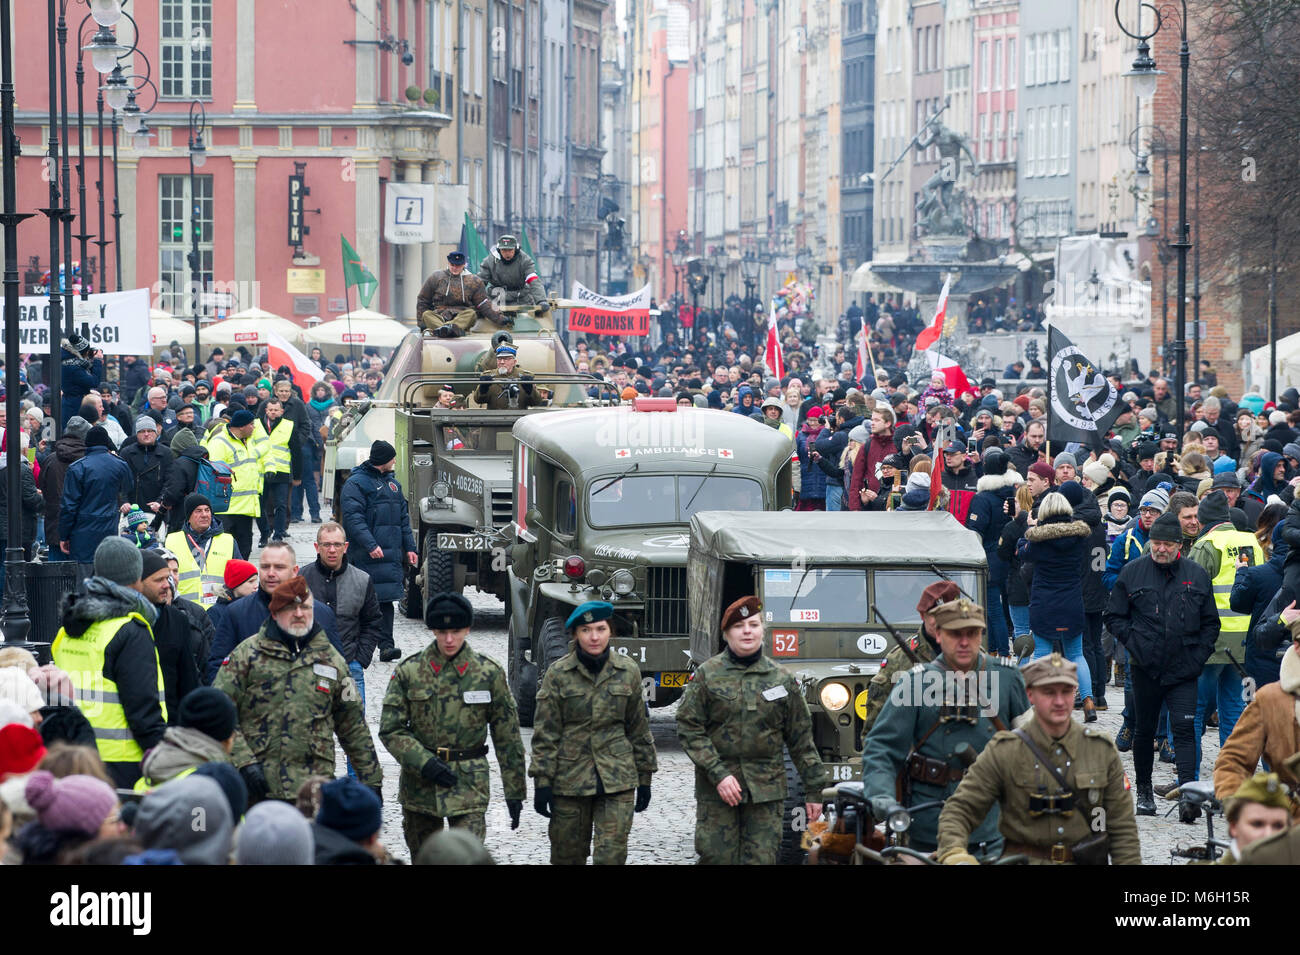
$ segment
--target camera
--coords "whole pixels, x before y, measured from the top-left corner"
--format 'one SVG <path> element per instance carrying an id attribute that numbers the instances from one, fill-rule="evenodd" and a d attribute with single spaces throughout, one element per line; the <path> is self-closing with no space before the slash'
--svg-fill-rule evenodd
<path id="1" fill-rule="evenodd" d="M 401 63 L 405 66 L 411 66 L 414 62 L 414 55 L 408 50 L 401 55 Z"/>

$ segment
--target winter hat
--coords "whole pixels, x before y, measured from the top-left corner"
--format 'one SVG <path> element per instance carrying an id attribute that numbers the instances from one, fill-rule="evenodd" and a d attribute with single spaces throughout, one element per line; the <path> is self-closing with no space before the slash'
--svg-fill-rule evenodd
<path id="1" fill-rule="evenodd" d="M 147 513 L 138 507 L 133 507 L 126 515 L 125 519 L 127 528 L 133 531 L 139 524 L 149 522 L 153 519 L 153 515 Z"/>
<path id="2" fill-rule="evenodd" d="M 1284 411 L 1276 410 L 1271 412 L 1268 419 L 1270 426 L 1276 426 L 1285 425 L 1288 417 Z"/>
<path id="3" fill-rule="evenodd" d="M 1138 458 L 1139 462 L 1144 460 L 1153 459 L 1159 451 L 1159 447 L 1157 443 L 1153 441 L 1147 441 L 1140 444 L 1138 448 Z"/>
<path id="4" fill-rule="evenodd" d="M 1007 454 L 998 448 L 994 447 L 988 450 L 984 455 L 982 462 L 983 474 L 990 476 L 1001 476 L 1006 474 L 1009 463 L 1009 458 Z"/>
<path id="5" fill-rule="evenodd" d="M 387 463 L 395 459 L 396 455 L 396 450 L 393 445 L 381 439 L 372 442 L 369 454 L 369 463 L 374 466 L 379 466 Z"/>
<path id="6" fill-rule="evenodd" d="M 200 764 L 195 770 L 193 775 L 201 775 L 212 779 L 222 790 L 230 807 L 232 820 L 242 819 L 248 807 L 248 791 L 245 783 L 237 770 L 230 763 L 211 761 Z"/>
<path id="7" fill-rule="evenodd" d="M 84 439 L 91 427 L 89 423 L 84 418 L 79 415 L 75 415 L 69 418 L 64 430 L 65 435 Z"/>
<path id="8" fill-rule="evenodd" d="M 1212 473 L 1215 475 L 1226 473 L 1235 474 L 1237 464 L 1235 460 L 1224 455 L 1220 455 L 1212 464 Z"/>
<path id="9" fill-rule="evenodd" d="M 141 581 L 161 571 L 170 569 L 167 561 L 158 550 L 150 548 L 142 551 Z"/>
<path id="10" fill-rule="evenodd" d="M 1169 492 L 1160 490 L 1160 487 L 1154 487 L 1141 497 L 1141 503 L 1137 506 L 1140 508 L 1147 507 L 1151 507 L 1155 508 L 1162 513 L 1169 511 Z"/>
<path id="11" fill-rule="evenodd" d="M 1113 470 L 1115 466 L 1115 458 L 1108 453 L 1103 453 L 1097 460 L 1086 462 L 1082 468 L 1083 474 L 1096 485 L 1101 485 L 1111 479 Z"/>
<path id="12" fill-rule="evenodd" d="M 1083 502 L 1085 494 L 1082 485 L 1075 481 L 1066 481 L 1056 490 L 1063 495 L 1070 504 L 1071 508 L 1077 508 Z"/>
<path id="13" fill-rule="evenodd" d="M 84 443 L 87 449 L 94 447 L 101 447 L 111 451 L 115 451 L 116 447 L 104 427 L 97 425 L 89 429 L 84 438 Z"/>
<path id="14" fill-rule="evenodd" d="M 490 854 L 474 834 L 463 828 L 451 828 L 434 832 L 419 849 L 413 861 L 413 865 L 431 865 L 435 866 L 456 865 L 494 865 L 495 863 Z"/>
<path id="15" fill-rule="evenodd" d="M 865 444 L 869 442 L 870 436 L 865 426 L 860 424 L 851 429 L 848 436 L 849 440 L 857 442 L 861 444 Z"/>
<path id="16" fill-rule="evenodd" d="M 1198 506 L 1197 515 L 1202 528 L 1209 528 L 1230 520 L 1229 510 L 1226 496 L 1222 490 L 1214 490 L 1203 499 Z"/>
<path id="17" fill-rule="evenodd" d="M 230 419 L 229 427 L 234 428 L 240 428 L 252 424 L 254 420 L 253 414 L 246 408 L 234 412 Z"/>
<path id="18" fill-rule="evenodd" d="M 250 562 L 238 559 L 232 559 L 226 562 L 224 573 L 224 582 L 226 587 L 232 591 L 253 577 L 257 575 L 258 571 L 257 567 Z"/>
<path id="19" fill-rule="evenodd" d="M 1107 507 L 1117 501 L 1122 501 L 1126 504 L 1131 504 L 1132 499 L 1130 493 L 1121 486 L 1117 486 L 1110 491 L 1107 496 Z"/>
<path id="20" fill-rule="evenodd" d="M 46 749 L 39 733 L 30 727 L 18 724 L 8 724 L 0 728 L 0 781 L 12 775 L 20 775 L 32 772 L 45 755 Z"/>
<path id="21" fill-rule="evenodd" d="M 24 793 L 25 799 L 35 812 L 41 825 L 49 830 L 57 832 L 71 832 L 94 836 L 118 805 L 117 795 L 109 784 L 98 778 L 86 775 L 73 775 L 57 778 L 45 770 L 36 770 L 28 777 Z"/>
<path id="22" fill-rule="evenodd" d="M 1158 517 L 1152 526 L 1148 536 L 1150 540 L 1179 543 L 1182 541 L 1182 529 L 1176 515 L 1166 511 Z"/>
<path id="23" fill-rule="evenodd" d="M 1077 461 L 1074 455 L 1067 451 L 1063 451 L 1056 456 L 1053 462 L 1053 468 L 1058 468 L 1064 464 L 1077 468 Z"/>
<path id="24" fill-rule="evenodd" d="M 0 727 L 14 724 L 33 729 L 34 722 L 31 715 L 31 711 L 24 710 L 20 704 L 7 699 L 0 699 Z"/>
<path id="25" fill-rule="evenodd" d="M 137 433 L 144 431 L 158 431 L 158 424 L 153 417 L 146 415 L 142 415 L 135 420 L 134 430 Z"/>
<path id="26" fill-rule="evenodd" d="M 929 490 L 931 486 L 931 479 L 930 474 L 922 471 L 917 471 L 910 475 L 906 484 L 906 491 L 911 492 L 920 489 Z"/>
<path id="27" fill-rule="evenodd" d="M 309 821 L 294 807 L 278 800 L 269 800 L 260 803 L 250 809 L 238 831 L 236 854 L 236 865 L 314 865 L 314 841 Z"/>
<path id="28" fill-rule="evenodd" d="M 227 865 L 233 834 L 233 824 L 230 805 L 222 789 L 214 780 L 195 774 L 168 782 L 149 793 L 142 799 L 134 821 L 134 833 L 146 849 L 174 849 L 186 865 Z"/>
<path id="29" fill-rule="evenodd" d="M 1030 465 L 1028 469 L 1030 474 L 1035 474 L 1042 478 L 1050 483 L 1054 480 L 1055 474 L 1053 467 L 1045 462 L 1037 461 Z"/>
<path id="30" fill-rule="evenodd" d="M 1294 442 L 1286 443 L 1282 450 L 1283 455 L 1289 457 L 1300 460 L 1300 443 Z"/>
<path id="31" fill-rule="evenodd" d="M 1210 486 L 1215 489 L 1228 488 L 1235 488 L 1239 489 L 1243 486 L 1235 471 L 1231 470 L 1220 472 L 1216 470 Z"/>
<path id="32" fill-rule="evenodd" d="M 0 700 L 9 700 L 22 707 L 24 713 L 31 713 L 42 708 L 47 704 L 38 687 L 24 671 L 17 667 L 2 667 L 0 671 Z"/>
<path id="33" fill-rule="evenodd" d="M 192 690 L 181 699 L 178 709 L 177 722 L 179 726 L 194 729 L 219 742 L 226 740 L 233 734 L 237 720 L 237 709 L 230 697 L 222 691 L 210 686 L 202 686 Z"/>
<path id="34" fill-rule="evenodd" d="M 96 548 L 94 554 L 94 574 L 124 587 L 128 587 L 140 580 L 143 563 L 141 551 L 128 541 L 119 537 L 110 537 L 102 541 Z"/>
<path id="35" fill-rule="evenodd" d="M 336 831 L 353 841 L 361 841 L 378 832 L 382 825 L 382 807 L 379 799 L 369 788 L 358 781 L 343 776 L 321 786 L 321 805 L 315 820 L 319 825 Z"/>

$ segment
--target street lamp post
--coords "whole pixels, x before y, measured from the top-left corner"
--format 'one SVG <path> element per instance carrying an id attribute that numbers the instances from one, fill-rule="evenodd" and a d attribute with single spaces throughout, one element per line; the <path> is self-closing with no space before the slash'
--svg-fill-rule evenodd
<path id="1" fill-rule="evenodd" d="M 0 0 L 0 133 L 3 139 L 3 213 L 0 217 L 4 239 L 4 320 L 8 332 L 4 341 L 5 362 L 6 407 L 9 434 L 6 465 L 7 518 L 9 531 L 5 553 L 5 583 L 2 625 L 5 645 L 29 646 L 26 641 L 30 623 L 26 594 L 24 555 L 21 536 L 22 519 L 21 482 L 22 453 L 20 435 L 20 349 L 18 329 L 20 301 L 17 250 L 17 225 L 30 214 L 19 214 L 16 209 L 16 165 L 18 146 L 15 132 L 10 0 Z M 56 417 L 58 412 L 56 392 Z"/>
<path id="2" fill-rule="evenodd" d="M 1176 251 L 1178 260 L 1177 272 L 1176 325 L 1173 347 L 1175 370 L 1176 416 L 1175 429 L 1181 440 L 1185 427 L 1187 255 L 1191 246 L 1187 207 L 1188 128 L 1189 123 L 1188 96 L 1190 54 L 1187 27 L 1187 2 L 1181 0 L 1179 63 L 1181 88 L 1179 123 L 1179 180 L 1178 231 L 1170 246 Z M 1134 81 L 1135 91 L 1139 97 L 1148 98 L 1154 93 L 1159 76 L 1163 75 L 1150 54 L 1149 40 L 1159 32 L 1163 22 L 1162 11 L 1149 3 L 1139 3 L 1139 10 L 1146 8 L 1154 15 L 1155 23 L 1150 32 L 1131 33 L 1125 26 L 1120 15 L 1121 0 L 1116 0 L 1115 13 L 1117 24 L 1126 35 L 1138 41 L 1137 56 L 1130 70 L 1124 74 Z"/>
<path id="3" fill-rule="evenodd" d="M 200 205 L 196 188 L 195 168 L 204 166 L 207 157 L 203 137 L 206 127 L 206 114 L 202 103 L 196 99 L 189 106 L 189 172 L 191 207 L 191 251 L 188 256 L 193 294 L 192 313 L 194 327 L 194 364 L 200 364 L 200 299 L 201 279 L 199 245 L 199 215 Z"/>

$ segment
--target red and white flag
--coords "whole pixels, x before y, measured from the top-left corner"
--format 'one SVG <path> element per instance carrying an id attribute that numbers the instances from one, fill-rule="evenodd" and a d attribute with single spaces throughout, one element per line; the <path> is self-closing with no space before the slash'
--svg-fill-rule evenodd
<path id="1" fill-rule="evenodd" d="M 855 378 L 858 385 L 862 384 L 866 371 L 868 340 L 867 332 L 868 324 L 865 313 L 861 321 L 855 367 Z"/>
<path id="2" fill-rule="evenodd" d="M 932 371 L 938 371 L 943 374 L 949 391 L 954 395 L 959 395 L 966 391 L 976 392 L 958 363 L 934 349 L 925 352 L 927 360 Z"/>
<path id="3" fill-rule="evenodd" d="M 309 398 L 312 385 L 324 377 L 324 372 L 304 354 L 277 333 L 269 331 L 266 333 L 268 358 L 269 363 L 276 369 L 287 365 L 295 383 L 300 389 L 305 398 Z"/>
<path id="4" fill-rule="evenodd" d="M 765 356 L 765 363 L 770 375 L 779 379 L 785 377 L 783 355 L 778 336 L 775 306 L 774 301 L 769 307 L 769 312 Z"/>
<path id="5" fill-rule="evenodd" d="M 923 351 L 931 346 L 941 336 L 946 315 L 946 308 L 951 280 L 950 276 L 945 282 L 940 294 L 934 319 L 930 325 L 918 334 L 914 347 L 918 351 Z"/>

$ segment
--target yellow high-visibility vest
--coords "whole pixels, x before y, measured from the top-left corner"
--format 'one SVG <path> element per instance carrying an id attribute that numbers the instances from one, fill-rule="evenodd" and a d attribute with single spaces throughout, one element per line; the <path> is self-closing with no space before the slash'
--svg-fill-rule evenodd
<path id="1" fill-rule="evenodd" d="M 1219 570 L 1212 582 L 1213 593 L 1220 620 L 1221 631 L 1245 633 L 1249 629 L 1250 614 L 1232 611 L 1229 602 L 1231 592 L 1243 554 L 1249 554 L 1249 566 L 1257 566 L 1264 561 L 1263 551 L 1253 534 L 1237 531 L 1230 524 L 1210 532 L 1204 539 L 1214 546 L 1219 555 Z"/>
<path id="2" fill-rule="evenodd" d="M 231 501 L 227 510 L 219 513 L 256 517 L 260 515 L 260 497 L 262 490 L 264 461 L 266 444 L 253 433 L 247 441 L 242 441 L 222 429 L 211 434 L 205 443 L 210 460 L 226 463 L 232 469 L 232 488 Z"/>
<path id="3" fill-rule="evenodd" d="M 215 604 L 224 586 L 224 572 L 227 562 L 232 559 L 235 545 L 233 536 L 227 533 L 216 534 L 208 543 L 202 566 L 194 557 L 186 531 L 182 529 L 169 534 L 165 540 L 165 547 L 178 559 L 178 573 L 177 592 L 179 596 L 200 602 L 206 609 Z"/>
<path id="4" fill-rule="evenodd" d="M 266 443 L 266 455 L 264 469 L 266 473 L 280 473 L 287 474 L 291 472 L 291 457 L 290 444 L 294 427 L 294 421 L 282 417 L 271 432 L 267 432 L 261 419 L 257 420 L 254 427 L 253 438 Z"/>
<path id="5" fill-rule="evenodd" d="M 122 626 L 133 619 L 144 625 L 152 637 L 152 629 L 140 613 L 134 611 L 126 615 L 97 622 L 91 625 L 80 638 L 69 637 L 61 627 L 52 645 L 52 659 L 54 664 L 69 675 L 76 693 L 76 704 L 92 727 L 99 756 L 105 762 L 140 762 L 145 753 L 134 737 L 119 698 L 117 684 L 103 675 L 106 649 Z M 155 646 L 154 651 L 157 682 L 157 695 L 164 720 L 167 716 L 163 678 Z"/>

